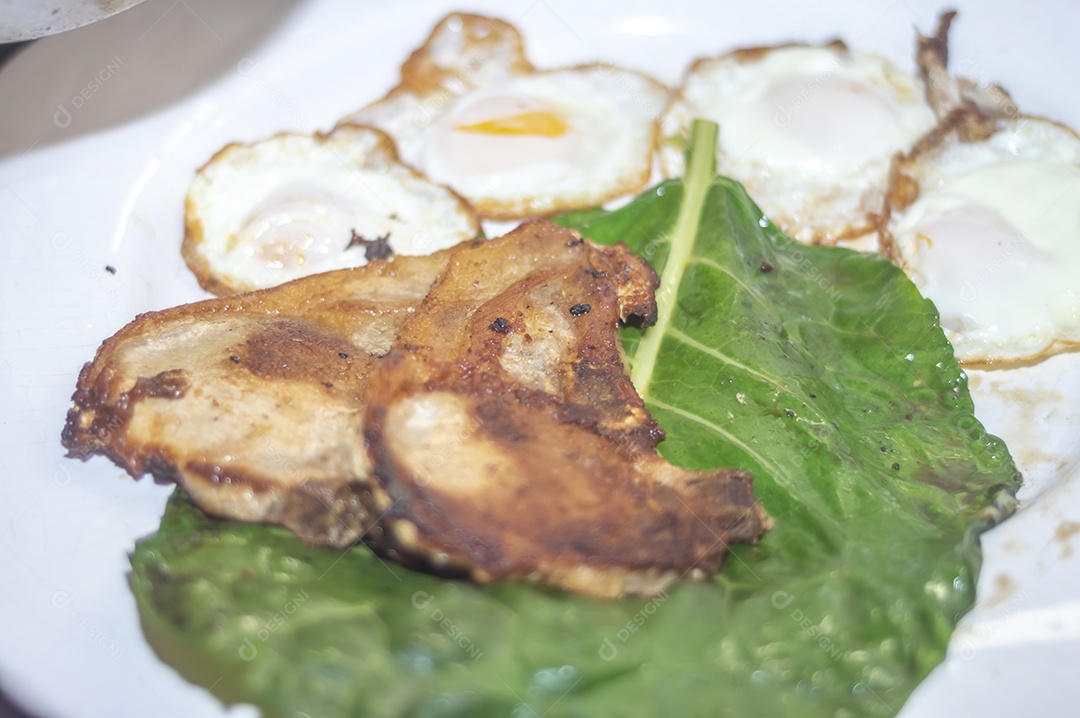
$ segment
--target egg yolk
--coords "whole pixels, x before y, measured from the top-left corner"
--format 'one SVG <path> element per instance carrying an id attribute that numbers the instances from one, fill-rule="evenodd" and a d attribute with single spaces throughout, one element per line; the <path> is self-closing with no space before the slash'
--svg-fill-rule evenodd
<path id="1" fill-rule="evenodd" d="M 457 131 L 497 135 L 529 135 L 547 137 L 558 137 L 564 135 L 568 129 L 566 123 L 557 115 L 548 111 L 529 111 L 505 117 L 454 126 Z"/>
<path id="2" fill-rule="evenodd" d="M 479 196 L 494 192 L 503 195 L 529 192 L 567 175 L 574 157 L 580 157 L 583 152 L 569 110 L 540 98 L 509 90 L 468 94 L 436 123 L 425 142 L 423 168 L 432 179 L 455 187 L 467 196 Z"/>

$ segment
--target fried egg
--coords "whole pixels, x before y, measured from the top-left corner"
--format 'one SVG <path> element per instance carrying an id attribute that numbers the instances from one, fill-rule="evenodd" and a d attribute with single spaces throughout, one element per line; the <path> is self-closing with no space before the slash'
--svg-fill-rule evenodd
<path id="1" fill-rule="evenodd" d="M 983 141 L 966 141 L 959 130 L 945 133 L 898 163 L 890 196 L 892 215 L 883 236 L 883 250 L 897 260 L 924 294 L 938 306 L 942 324 L 961 362 L 975 366 L 1035 360 L 1080 344 L 1080 137 L 1071 129 L 1046 119 L 1023 117 L 997 120 L 996 129 Z"/>
<path id="2" fill-rule="evenodd" d="M 433 183 L 398 160 L 392 140 L 376 129 L 342 124 L 329 135 L 282 134 L 251 144 L 229 144 L 198 171 L 187 196 L 183 256 L 205 290 L 221 295 L 269 287 L 299 277 L 334 269 L 358 266 L 390 254 L 428 254 L 481 234 L 480 221 L 473 207 L 450 189 Z"/>
<path id="3" fill-rule="evenodd" d="M 906 151 L 937 122 L 925 99 L 921 80 L 900 71 L 884 58 L 850 51 L 839 41 L 823 47 L 795 45 L 737 50 L 718 58 L 699 59 L 693 63 L 663 120 L 662 168 L 667 176 L 680 176 L 684 169 L 685 140 L 693 118 L 705 118 L 719 123 L 718 171 L 743 183 L 770 220 L 799 241 L 830 245 L 877 229 L 891 158 L 897 151 Z"/>
<path id="4" fill-rule="evenodd" d="M 351 115 L 346 121 L 375 125 L 394 137 L 401 156 L 437 182 L 448 184 L 474 204 L 485 218 L 507 220 L 592 207 L 643 188 L 650 178 L 658 131 L 658 119 L 668 99 L 668 88 L 648 77 L 605 62 L 553 71 L 537 71 L 525 58 L 519 32 L 506 22 L 472 15 L 454 14 L 443 20 L 403 67 L 401 84 L 382 100 Z"/>

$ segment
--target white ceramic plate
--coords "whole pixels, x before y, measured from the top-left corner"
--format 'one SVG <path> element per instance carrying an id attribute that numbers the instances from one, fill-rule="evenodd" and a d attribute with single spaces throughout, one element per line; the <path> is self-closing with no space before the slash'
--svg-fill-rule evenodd
<path id="1" fill-rule="evenodd" d="M 225 708 L 201 688 L 188 684 L 156 657 L 144 640 L 127 580 L 128 554 L 137 538 L 155 530 L 170 488 L 133 481 L 103 458 L 84 464 L 64 458 L 58 438 L 79 368 L 102 341 L 139 313 L 204 297 L 179 255 L 183 197 L 194 170 L 227 141 L 255 139 L 284 129 L 328 129 L 336 119 L 380 96 L 396 82 L 399 65 L 446 11 L 464 9 L 497 14 L 522 28 L 531 60 L 543 67 L 607 58 L 675 84 L 691 58 L 745 45 L 842 37 L 854 48 L 878 52 L 911 69 L 914 26 L 929 31 L 940 8 L 930 0 L 832 3 L 815 11 L 798 2 L 738 3 L 625 2 L 618 5 L 572 0 L 390 2 L 152 0 L 107 21 L 33 43 L 0 70 L 0 492 L 0 685 L 15 699 L 43 717 L 253 715 L 251 707 Z M 980 415 L 991 430 L 1004 436 L 1027 475 L 1022 512 L 988 536 L 977 608 L 961 623 L 945 663 L 918 689 L 902 712 L 904 716 L 1072 716 L 1076 665 L 1080 665 L 1080 537 L 1080 430 L 1080 356 L 1073 354 L 1014 372 L 977 373 L 972 382 Z M 999 82 L 1012 91 L 1021 109 L 1080 126 L 1080 101 L 1069 78 L 1075 66 L 1074 28 L 1080 27 L 1080 5 L 1027 1 L 963 4 L 952 42 L 954 68 L 973 79 Z"/>

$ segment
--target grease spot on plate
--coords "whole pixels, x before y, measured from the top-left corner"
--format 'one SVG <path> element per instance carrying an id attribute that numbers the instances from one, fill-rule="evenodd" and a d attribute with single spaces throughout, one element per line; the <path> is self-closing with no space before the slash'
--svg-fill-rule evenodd
<path id="1" fill-rule="evenodd" d="M 994 576 L 991 592 L 983 607 L 985 609 L 992 609 L 1002 604 L 1006 601 L 1016 592 L 1017 586 L 1015 582 L 1006 574 L 1001 573 Z"/>
<path id="2" fill-rule="evenodd" d="M 1071 556 L 1073 552 L 1073 547 L 1070 540 L 1072 536 L 1080 533 L 1080 523 L 1069 520 L 1063 520 L 1056 528 L 1054 534 L 1054 539 L 1060 542 L 1062 551 L 1061 558 L 1065 559 Z"/>

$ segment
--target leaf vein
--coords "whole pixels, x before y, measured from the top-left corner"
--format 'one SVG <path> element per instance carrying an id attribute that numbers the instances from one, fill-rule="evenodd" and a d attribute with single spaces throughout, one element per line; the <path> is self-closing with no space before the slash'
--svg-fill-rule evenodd
<path id="1" fill-rule="evenodd" d="M 712 431 L 743 451 L 753 458 L 757 463 L 774 477 L 783 476 L 789 483 L 791 478 L 787 472 L 783 472 L 774 464 L 768 461 L 756 451 L 740 439 L 721 427 L 694 413 L 651 398 L 649 404 L 658 409 L 672 413 L 694 422 Z"/>

